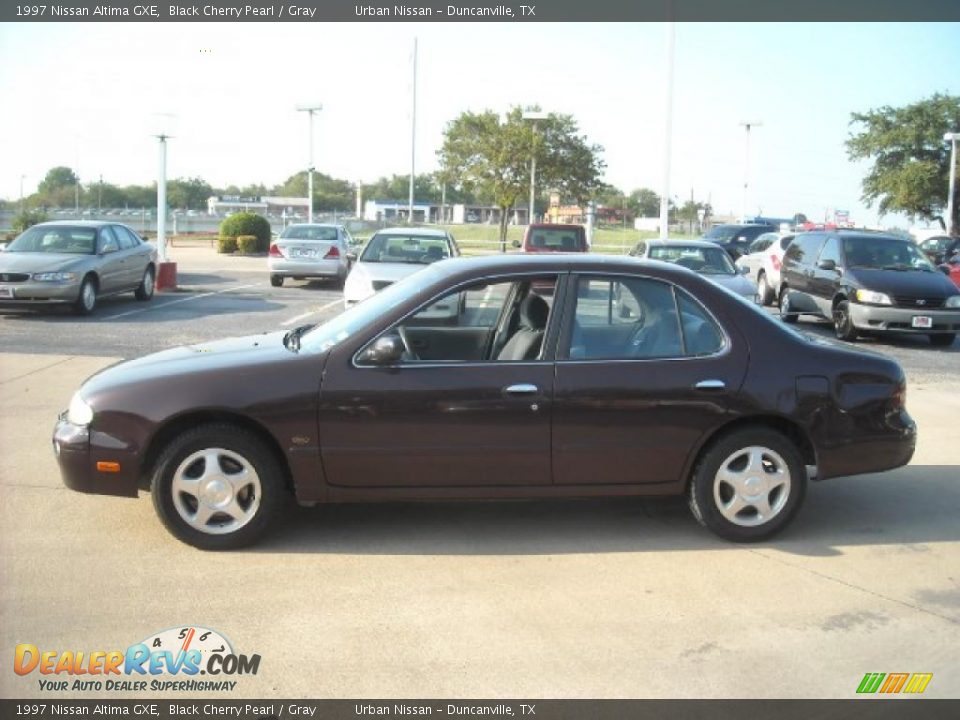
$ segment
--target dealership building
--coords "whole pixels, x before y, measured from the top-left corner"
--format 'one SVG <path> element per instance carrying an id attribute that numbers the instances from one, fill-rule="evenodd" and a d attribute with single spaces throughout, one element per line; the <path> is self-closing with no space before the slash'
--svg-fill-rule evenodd
<path id="1" fill-rule="evenodd" d="M 224 195 L 209 197 L 207 203 L 207 211 L 209 215 L 220 216 L 236 212 L 253 212 L 264 215 L 283 217 L 299 215 L 307 216 L 309 200 L 305 197 L 253 196 L 242 196 Z"/>

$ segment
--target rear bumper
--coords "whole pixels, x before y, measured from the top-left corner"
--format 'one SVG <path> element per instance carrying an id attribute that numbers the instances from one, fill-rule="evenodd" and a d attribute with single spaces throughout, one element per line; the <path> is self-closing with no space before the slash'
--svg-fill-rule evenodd
<path id="1" fill-rule="evenodd" d="M 886 471 L 907 465 L 910 461 L 915 451 L 917 439 L 917 426 L 905 409 L 886 416 L 882 428 L 876 428 L 868 435 L 861 433 L 842 443 L 833 445 L 827 450 L 821 450 L 818 459 L 818 479 Z"/>
<path id="2" fill-rule="evenodd" d="M 52 441 L 64 485 L 72 490 L 85 493 L 138 497 L 138 461 L 132 453 L 117 448 L 117 441 L 109 436 L 93 431 L 89 427 L 70 424 L 62 414 L 55 425 Z M 114 463 L 120 470 L 116 472 L 98 468 L 98 463 Z"/>
<path id="3" fill-rule="evenodd" d="M 950 310 L 934 309 L 889 307 L 866 305 L 850 302 L 850 316 L 855 327 L 863 330 L 919 334 L 960 333 L 960 310 Z M 916 328 L 912 326 L 912 319 L 917 316 L 931 317 L 932 328 Z"/>
<path id="4" fill-rule="evenodd" d="M 288 276 L 319 277 L 338 277 L 346 275 L 346 264 L 336 260 L 294 260 L 269 258 L 268 263 L 268 269 L 271 274 Z"/>

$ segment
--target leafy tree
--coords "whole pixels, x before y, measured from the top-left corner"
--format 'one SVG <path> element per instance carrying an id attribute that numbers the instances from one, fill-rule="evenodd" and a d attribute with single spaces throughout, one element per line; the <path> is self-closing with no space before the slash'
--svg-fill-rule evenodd
<path id="1" fill-rule="evenodd" d="M 578 128 L 572 116 L 551 113 L 547 119 L 539 121 L 535 133 L 532 123 L 523 120 L 521 107 L 513 107 L 503 119 L 495 112 L 489 110 L 481 113 L 464 112 L 448 124 L 444 134 L 444 142 L 439 154 L 442 165 L 457 179 L 456 186 L 476 192 L 477 196 L 492 203 L 500 209 L 500 233 L 501 249 L 505 248 L 509 212 L 529 190 L 531 153 L 536 153 L 538 186 L 542 193 L 546 189 L 557 190 L 563 198 L 579 203 L 590 197 L 596 189 L 604 163 L 600 157 L 601 147 L 587 144 L 586 138 L 578 134 Z"/>
<path id="2" fill-rule="evenodd" d="M 642 188 L 632 191 L 629 196 L 628 204 L 632 211 L 639 217 L 648 217 L 646 218 L 658 217 L 660 212 L 660 196 L 655 192 L 647 188 Z"/>
<path id="3" fill-rule="evenodd" d="M 862 184 L 864 202 L 871 207 L 877 201 L 880 213 L 901 212 L 929 220 L 937 219 L 943 222 L 942 213 L 946 203 L 950 157 L 950 146 L 943 139 L 944 133 L 960 129 L 960 96 L 935 94 L 929 98 L 903 107 L 885 106 L 862 113 L 852 113 L 850 124 L 858 127 L 845 143 L 850 160 L 872 160 L 873 164 Z M 955 189 L 953 227 L 960 227 L 960 185 Z"/>
<path id="4" fill-rule="evenodd" d="M 167 185 L 167 203 L 170 208 L 187 209 L 206 209 L 208 197 L 214 194 L 211 186 L 201 178 L 181 178 L 169 181 Z"/>
<path id="5" fill-rule="evenodd" d="M 49 194 L 63 188 L 72 188 L 78 183 L 78 178 L 72 169 L 64 166 L 58 166 L 49 170 L 42 181 L 38 184 L 38 192 L 41 194 Z"/>
<path id="6" fill-rule="evenodd" d="M 29 210 L 18 214 L 12 219 L 12 227 L 15 233 L 19 234 L 34 225 L 45 221 L 49 218 L 43 212 L 35 210 Z"/>

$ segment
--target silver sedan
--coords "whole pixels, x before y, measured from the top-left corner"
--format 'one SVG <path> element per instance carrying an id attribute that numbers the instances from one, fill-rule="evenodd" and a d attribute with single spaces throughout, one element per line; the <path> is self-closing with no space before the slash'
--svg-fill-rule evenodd
<path id="1" fill-rule="evenodd" d="M 43 223 L 33 226 L 12 241 L 0 255 L 0 307 L 26 308 L 47 305 L 71 305 L 78 314 L 86 315 L 94 311 L 99 297 L 133 291 L 138 300 L 147 301 L 153 297 L 157 258 L 156 249 L 123 224 L 102 222 L 61 222 Z"/>
<path id="2" fill-rule="evenodd" d="M 273 287 L 280 287 L 288 276 L 297 279 L 313 278 L 334 279 L 341 284 L 349 272 L 348 247 L 351 239 L 346 229 L 342 225 L 322 224 L 295 224 L 287 227 L 271 245 L 268 254 L 268 269 Z"/>

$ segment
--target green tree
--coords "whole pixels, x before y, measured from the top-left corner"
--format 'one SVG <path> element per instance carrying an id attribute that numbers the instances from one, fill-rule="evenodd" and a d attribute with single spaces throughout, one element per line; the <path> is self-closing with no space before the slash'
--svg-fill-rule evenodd
<path id="1" fill-rule="evenodd" d="M 628 207 L 639 217 L 647 217 L 645 218 L 659 217 L 660 209 L 660 196 L 655 192 L 647 188 L 640 188 L 631 192 L 628 198 Z"/>
<path id="2" fill-rule="evenodd" d="M 76 195 L 79 179 L 72 169 L 64 166 L 51 168 L 39 184 L 35 199 L 35 205 L 50 207 L 64 207 L 73 206 L 77 199 Z"/>
<path id="3" fill-rule="evenodd" d="M 36 210 L 27 210 L 22 213 L 17 214 L 12 221 L 12 228 L 17 235 L 32 226 L 39 223 L 44 222 L 49 218 L 43 212 Z"/>
<path id="4" fill-rule="evenodd" d="M 446 168 L 456 180 L 455 186 L 475 192 L 478 197 L 497 206 L 500 211 L 500 243 L 504 250 L 510 210 L 525 196 L 529 188 L 531 154 L 536 153 L 538 186 L 542 192 L 546 189 L 556 190 L 567 200 L 580 203 L 592 196 L 597 187 L 604 164 L 600 156 L 602 147 L 588 144 L 586 138 L 578 133 L 578 128 L 572 116 L 551 113 L 547 119 L 539 121 L 535 133 L 533 123 L 522 120 L 523 108 L 513 107 L 503 119 L 492 110 L 479 113 L 465 112 L 450 122 L 445 130 L 443 146 L 439 152 L 442 167 Z"/>
<path id="5" fill-rule="evenodd" d="M 936 94 L 928 98 L 903 107 L 884 106 L 864 113 L 852 113 L 850 125 L 857 127 L 845 143 L 850 160 L 871 160 L 873 165 L 862 182 L 862 198 L 869 207 L 877 202 L 881 213 L 902 212 L 912 216 L 943 221 L 942 214 L 946 204 L 951 147 L 943 139 L 944 133 L 960 129 L 960 96 Z M 955 189 L 953 227 L 960 227 L 960 185 Z"/>
<path id="6" fill-rule="evenodd" d="M 169 181 L 167 185 L 167 205 L 172 209 L 194 209 L 198 210 L 206 208 L 208 198 L 214 194 L 213 188 L 200 177 L 186 179 L 180 178 Z"/>

